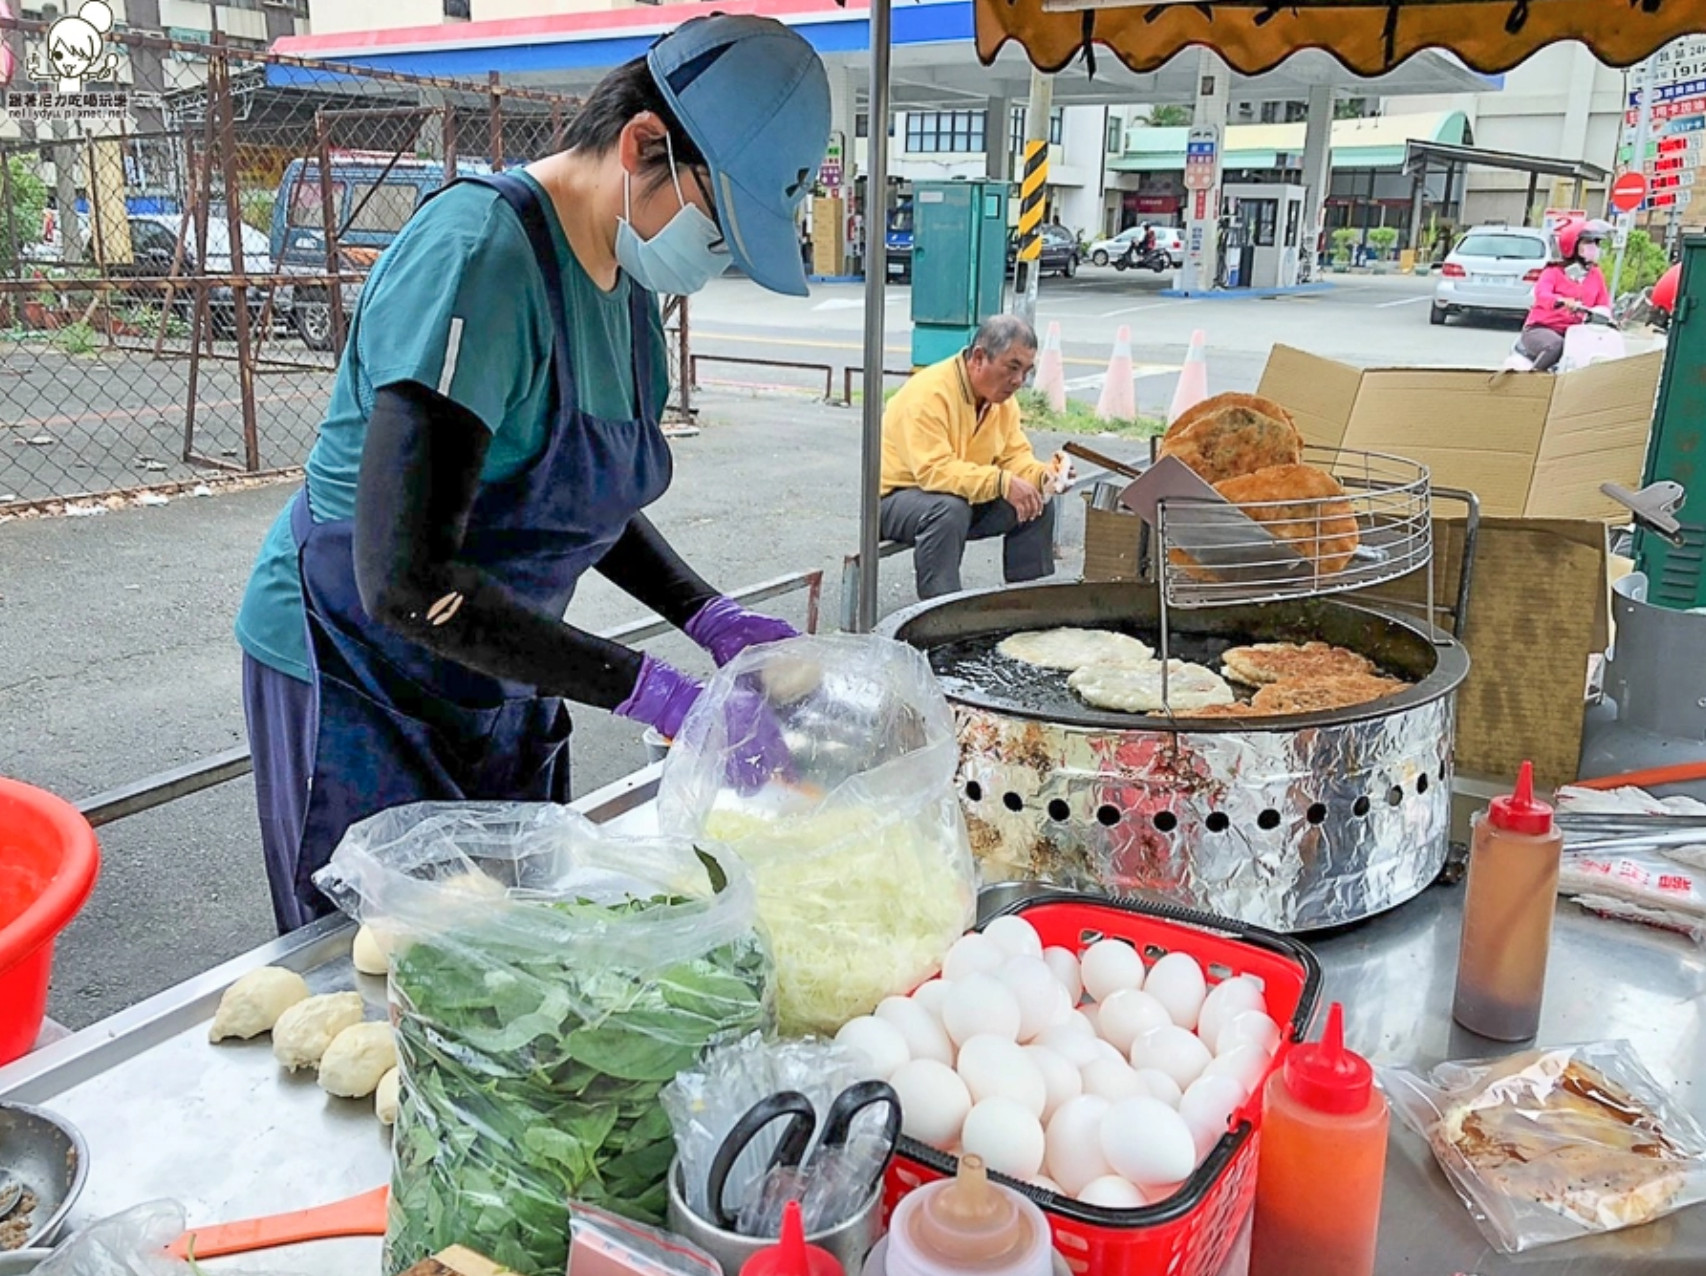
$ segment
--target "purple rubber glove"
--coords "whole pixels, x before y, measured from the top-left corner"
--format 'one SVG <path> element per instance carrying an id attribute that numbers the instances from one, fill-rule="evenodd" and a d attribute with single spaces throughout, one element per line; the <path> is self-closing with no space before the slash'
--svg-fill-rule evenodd
<path id="1" fill-rule="evenodd" d="M 797 774 L 779 726 L 765 699 L 758 692 L 741 687 L 727 701 L 724 708 L 727 739 L 726 779 L 741 794 L 753 793 L 777 776 L 790 778 Z M 676 738 L 687 715 L 704 690 L 701 683 L 646 654 L 633 693 L 613 711 L 620 716 L 650 725 L 671 741 Z"/>
<path id="2" fill-rule="evenodd" d="M 749 611 L 727 597 L 718 597 L 705 604 L 685 626 L 685 633 L 702 648 L 709 652 L 720 668 L 748 647 L 798 637 L 798 631 L 784 621 Z"/>

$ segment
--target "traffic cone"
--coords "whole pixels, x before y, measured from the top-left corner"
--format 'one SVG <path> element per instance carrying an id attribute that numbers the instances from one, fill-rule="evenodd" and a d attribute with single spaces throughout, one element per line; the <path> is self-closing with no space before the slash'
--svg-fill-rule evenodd
<path id="1" fill-rule="evenodd" d="M 1205 338 L 1203 330 L 1194 330 L 1185 362 L 1180 372 L 1168 416 L 1169 422 L 1176 420 L 1185 412 L 1194 407 L 1208 397 L 1204 348 Z"/>
<path id="2" fill-rule="evenodd" d="M 1051 409 L 1058 413 L 1065 410 L 1067 396 L 1061 347 L 1060 328 L 1058 322 L 1050 322 L 1044 344 L 1038 360 L 1035 386 L 1044 395 Z"/>
<path id="3" fill-rule="evenodd" d="M 1134 386 L 1135 374 L 1131 349 L 1129 327 L 1122 325 L 1117 331 L 1113 351 L 1095 413 L 1100 420 L 1134 420 L 1136 416 Z"/>

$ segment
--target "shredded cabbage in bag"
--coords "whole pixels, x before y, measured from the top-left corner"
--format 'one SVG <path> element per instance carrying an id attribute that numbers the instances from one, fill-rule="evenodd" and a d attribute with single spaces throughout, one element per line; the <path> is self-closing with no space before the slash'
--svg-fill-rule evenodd
<path id="1" fill-rule="evenodd" d="M 871 1012 L 884 997 L 908 992 L 937 971 L 947 950 L 969 925 L 975 909 L 970 880 L 962 871 L 957 819 L 938 808 L 905 812 L 902 818 L 882 819 L 880 813 L 830 808 L 813 813 L 769 818 L 743 811 L 717 809 L 705 817 L 704 834 L 736 849 L 755 881 L 760 919 L 770 935 L 777 970 L 780 1028 L 784 1034 L 833 1033 L 848 1020 Z"/>

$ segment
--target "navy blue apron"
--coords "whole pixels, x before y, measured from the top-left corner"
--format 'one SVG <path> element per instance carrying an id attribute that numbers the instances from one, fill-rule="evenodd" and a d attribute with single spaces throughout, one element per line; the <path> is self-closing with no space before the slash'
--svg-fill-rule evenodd
<path id="1" fill-rule="evenodd" d="M 566 801 L 569 795 L 568 714 L 561 698 L 540 696 L 535 688 L 491 677 L 439 656 L 373 621 L 362 606 L 353 569 L 353 520 L 312 522 L 305 488 L 292 507 L 317 701 L 315 761 L 295 876 L 295 893 L 309 919 L 331 909 L 310 880 L 352 823 L 391 806 L 422 800 Z M 515 211 L 526 232 L 547 293 L 552 323 L 553 423 L 540 456 L 509 478 L 481 484 L 474 499 L 461 555 L 527 602 L 561 617 L 581 576 L 607 553 L 635 514 L 662 495 L 671 480 L 672 461 L 652 392 L 651 293 L 630 282 L 630 312 L 638 420 L 599 419 L 581 408 L 568 336 L 561 268 L 543 208 L 531 185 L 510 173 L 464 178 L 493 188 Z"/>

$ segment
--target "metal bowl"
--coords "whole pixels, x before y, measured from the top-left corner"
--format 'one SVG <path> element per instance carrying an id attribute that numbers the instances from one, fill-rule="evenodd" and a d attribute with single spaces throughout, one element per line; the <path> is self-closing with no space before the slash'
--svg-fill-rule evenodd
<path id="1" fill-rule="evenodd" d="M 40 1248 L 0 1252 L 0 1276 L 21 1276 L 25 1273 L 32 1272 L 54 1252 L 50 1249 Z"/>
<path id="2" fill-rule="evenodd" d="M 33 1228 L 20 1248 L 51 1245 L 61 1231 L 69 1213 L 83 1189 L 88 1171 L 88 1149 L 80 1131 L 62 1118 L 41 1108 L 0 1102 L 0 1163 L 36 1196 Z M 0 1266 L 0 1272 L 13 1270 Z"/>

